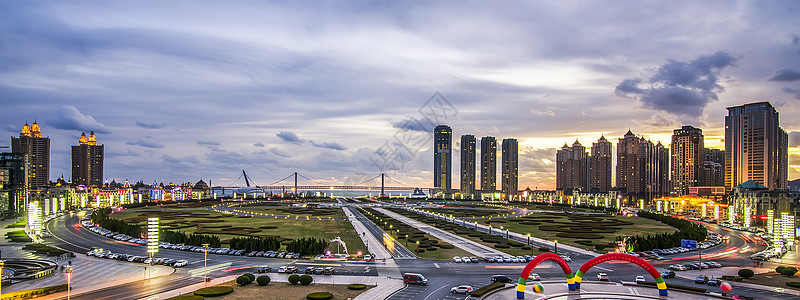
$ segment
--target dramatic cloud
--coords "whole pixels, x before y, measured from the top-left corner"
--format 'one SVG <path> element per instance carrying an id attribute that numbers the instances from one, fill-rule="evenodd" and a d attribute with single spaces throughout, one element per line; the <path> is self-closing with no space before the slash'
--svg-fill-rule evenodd
<path id="1" fill-rule="evenodd" d="M 210 141 L 201 140 L 197 140 L 196 143 L 200 145 L 214 146 L 218 146 L 222 145 L 218 142 Z"/>
<path id="2" fill-rule="evenodd" d="M 143 128 L 150 129 L 155 129 L 162 128 L 166 126 L 166 123 L 160 122 L 162 123 L 149 123 L 137 120 L 136 121 L 136 126 Z"/>
<path id="3" fill-rule="evenodd" d="M 767 80 L 771 81 L 793 81 L 800 80 L 800 71 L 786 68 L 784 68 L 776 70 L 772 77 L 771 77 Z"/>
<path id="4" fill-rule="evenodd" d="M 256 147 L 265 147 L 265 144 L 261 143 L 254 143 L 253 146 Z"/>
<path id="5" fill-rule="evenodd" d="M 646 108 L 662 111 L 677 115 L 683 115 L 691 117 L 699 117 L 710 102 L 718 100 L 718 94 L 725 89 L 719 84 L 722 68 L 734 66 L 738 58 L 724 51 L 720 51 L 711 55 L 701 56 L 690 62 L 671 60 L 666 64 L 660 67 L 655 74 L 646 80 L 638 78 L 624 80 L 614 88 L 617 94 L 635 98 Z"/>
<path id="6" fill-rule="evenodd" d="M 335 142 L 319 142 L 319 143 L 312 141 L 310 141 L 311 144 L 316 147 L 320 148 L 324 148 L 336 150 L 342 151 L 340 150 L 346 150 L 347 148 Z"/>
<path id="7" fill-rule="evenodd" d="M 278 156 L 286 158 L 290 158 L 292 157 L 291 154 L 284 150 L 277 148 L 272 148 L 271 147 L 270 152 Z"/>
<path id="8" fill-rule="evenodd" d="M 130 142 L 125 142 L 125 144 L 129 145 L 133 145 L 140 146 L 148 148 L 162 148 L 166 147 L 162 144 L 154 141 L 150 139 L 141 139 L 136 141 Z"/>
<path id="9" fill-rule="evenodd" d="M 793 95 L 796 99 L 800 99 L 800 90 L 796 89 L 788 88 L 785 87 L 781 89 L 786 93 Z"/>
<path id="10" fill-rule="evenodd" d="M 74 106 L 62 106 L 58 111 L 57 117 L 46 121 L 46 124 L 50 125 L 58 129 L 83 131 L 86 132 L 93 131 L 98 133 L 108 134 L 112 132 L 103 124 L 95 120 L 92 116 L 84 115 Z"/>
<path id="11" fill-rule="evenodd" d="M 433 124 L 425 119 L 421 119 L 423 120 L 413 118 L 409 118 L 398 122 L 392 123 L 392 127 L 394 128 L 413 131 L 428 132 L 432 132 L 436 125 Z"/>
<path id="12" fill-rule="evenodd" d="M 280 133 L 276 134 L 278 137 L 287 142 L 299 145 L 305 142 L 305 140 L 301 139 L 298 135 L 292 132 L 286 131 L 281 131 Z"/>

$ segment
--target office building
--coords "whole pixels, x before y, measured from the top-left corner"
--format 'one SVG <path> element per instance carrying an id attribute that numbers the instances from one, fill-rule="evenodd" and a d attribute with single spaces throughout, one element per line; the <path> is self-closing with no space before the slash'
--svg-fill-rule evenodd
<path id="1" fill-rule="evenodd" d="M 585 147 L 580 144 L 577 139 L 570 148 L 566 143 L 556 154 L 556 174 L 557 180 L 556 188 L 561 190 L 572 189 L 579 189 L 589 192 L 589 162 L 588 154 Z"/>
<path id="2" fill-rule="evenodd" d="M 512 200 L 517 198 L 518 188 L 518 140 L 511 138 L 507 138 L 502 141 L 502 164 L 501 168 L 502 174 L 501 186 L 502 192 L 506 200 Z"/>
<path id="3" fill-rule="evenodd" d="M 442 190 L 446 194 L 451 190 L 452 150 L 452 130 L 449 126 L 443 125 L 439 125 L 434 130 L 434 187 Z"/>
<path id="4" fill-rule="evenodd" d="M 28 165 L 27 171 L 28 175 L 28 188 L 34 190 L 42 190 L 46 188 L 50 185 L 49 179 L 50 163 L 49 165 L 50 147 L 50 137 L 43 137 L 38 123 L 34 122 L 30 127 L 27 123 L 23 126 L 19 137 L 12 137 L 12 152 L 27 155 Z"/>
<path id="5" fill-rule="evenodd" d="M 682 126 L 682 128 L 674 130 L 670 147 L 671 153 L 671 177 L 673 188 L 672 194 L 679 196 L 687 194 L 689 187 L 700 185 L 700 180 L 701 170 L 705 158 L 704 137 L 701 129 L 690 126 Z"/>
<path id="6" fill-rule="evenodd" d="M 25 208 L 27 196 L 28 178 L 26 170 L 27 160 L 25 154 L 15 153 L 0 153 L 0 216 L 4 216 L 18 212 L 24 212 Z"/>
<path id="7" fill-rule="evenodd" d="M 462 197 L 466 199 L 475 199 L 476 181 L 476 139 L 474 135 L 462 135 L 461 140 L 461 154 L 460 158 L 461 168 L 461 172 L 460 176 L 461 182 L 460 189 Z"/>
<path id="8" fill-rule="evenodd" d="M 619 139 L 617 146 L 617 166 L 616 183 L 617 187 L 627 190 L 627 194 L 649 198 L 667 195 L 669 191 L 669 150 L 660 143 L 654 144 L 643 137 L 641 138 L 637 137 L 629 130 L 623 137 Z"/>
<path id="9" fill-rule="evenodd" d="M 718 149 L 711 149 L 707 148 L 704 149 L 705 155 L 701 168 L 699 181 L 700 181 L 699 185 L 702 186 L 710 187 L 714 186 L 721 187 L 725 186 L 725 169 L 724 165 L 725 159 L 725 151 Z"/>
<path id="10" fill-rule="evenodd" d="M 101 187 L 103 184 L 103 173 L 104 145 L 98 145 L 93 130 L 88 137 L 83 132 L 80 138 L 78 145 L 72 145 L 71 149 L 72 153 L 72 185 L 83 185 L 89 187 Z"/>
<path id="11" fill-rule="evenodd" d="M 590 188 L 591 192 L 595 192 L 604 193 L 609 191 L 612 186 L 612 171 L 613 149 L 612 143 L 603 136 L 601 134 L 601 137 L 597 142 L 592 144 L 590 160 Z"/>
<path id="12" fill-rule="evenodd" d="M 495 137 L 487 136 L 481 138 L 481 189 L 482 193 L 496 193 L 496 173 L 497 171 L 496 164 L 497 146 Z"/>
<path id="13" fill-rule="evenodd" d="M 779 114 L 769 102 L 758 102 L 728 108 L 728 114 L 725 118 L 725 186 L 728 191 L 741 183 L 751 180 L 763 185 L 770 189 L 784 189 L 788 187 L 788 135 L 779 125 Z"/>

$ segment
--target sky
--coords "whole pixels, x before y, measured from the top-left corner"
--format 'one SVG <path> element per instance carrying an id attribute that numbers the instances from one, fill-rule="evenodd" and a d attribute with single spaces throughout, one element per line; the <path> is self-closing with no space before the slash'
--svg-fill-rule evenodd
<path id="1" fill-rule="evenodd" d="M 723 148 L 725 107 L 768 100 L 779 110 L 781 126 L 790 133 L 790 180 L 800 178 L 800 5 L 798 1 L 296 1 L 287 3 L 267 1 L 4 1 L 0 3 L 0 133 L 8 137 L 0 146 L 10 145 L 10 137 L 18 135 L 23 124 L 37 122 L 51 141 L 51 180 L 70 175 L 70 144 L 76 144 L 82 132 L 94 131 L 105 150 L 104 177 L 109 181 L 179 182 L 212 181 L 212 185 L 242 185 L 242 168 L 259 186 L 274 183 L 297 171 L 308 184 L 357 184 L 384 172 L 398 185 L 430 187 L 433 181 L 432 127 L 441 123 L 454 129 L 453 187 L 458 187 L 460 135 L 468 134 L 520 140 L 520 188 L 555 188 L 555 150 L 578 139 L 587 148 L 602 135 L 614 142 L 627 131 L 669 145 L 671 131 L 687 124 L 704 129 L 706 147 Z"/>

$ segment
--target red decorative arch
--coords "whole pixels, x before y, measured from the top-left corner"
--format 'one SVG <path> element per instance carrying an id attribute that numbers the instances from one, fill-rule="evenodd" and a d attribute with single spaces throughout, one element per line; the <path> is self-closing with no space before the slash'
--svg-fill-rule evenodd
<path id="1" fill-rule="evenodd" d="M 518 280 L 517 289 L 517 299 L 524 299 L 524 292 L 528 277 L 536 266 L 543 261 L 551 260 L 557 263 L 565 274 L 567 280 L 568 286 L 570 290 L 576 290 L 575 283 L 572 272 L 570 267 L 564 259 L 558 255 L 551 253 L 544 253 L 533 258 L 524 268 Z"/>
<path id="2" fill-rule="evenodd" d="M 657 284 L 660 294 L 666 296 L 667 294 L 666 285 L 661 275 L 656 268 L 642 259 L 625 253 L 609 253 L 594 258 L 583 264 L 575 274 L 575 280 L 576 288 L 580 288 L 581 281 L 586 272 L 594 266 L 601 263 L 612 260 L 620 260 L 633 263 L 642 268 L 646 271 L 653 277 Z"/>

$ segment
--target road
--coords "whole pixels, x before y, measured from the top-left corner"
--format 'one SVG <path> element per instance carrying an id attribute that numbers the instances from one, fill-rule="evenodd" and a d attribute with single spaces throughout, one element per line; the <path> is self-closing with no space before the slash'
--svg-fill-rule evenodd
<path id="1" fill-rule="evenodd" d="M 429 279 L 429 286 L 410 286 L 393 295 L 390 299 L 461 299 L 465 297 L 452 295 L 448 292 L 451 287 L 463 284 L 469 284 L 476 288 L 488 284 L 491 276 L 497 274 L 506 275 L 514 279 L 518 278 L 524 264 L 485 263 L 459 263 L 422 259 L 404 259 L 395 261 L 401 272 L 422 273 Z M 202 274 L 196 272 L 203 265 L 203 253 L 198 253 L 161 249 L 157 256 L 188 260 L 191 264 L 166 277 L 129 283 L 75 297 L 79 299 L 140 299 L 181 286 L 201 281 Z M 79 220 L 77 216 L 64 216 L 47 223 L 47 228 L 55 237 L 46 239 L 45 243 L 56 245 L 83 255 L 92 247 L 100 247 L 111 251 L 139 255 L 146 255 L 145 247 L 122 242 L 100 236 L 77 225 Z M 705 223 L 712 232 L 718 232 L 731 237 L 729 242 L 704 250 L 703 256 L 727 266 L 747 266 L 753 262 L 747 257 L 761 248 L 752 241 L 752 234 L 734 231 Z M 255 272 L 254 268 L 261 265 L 276 266 L 294 264 L 303 270 L 303 266 L 318 264 L 308 260 L 288 260 L 219 255 L 208 255 L 208 266 L 223 266 L 214 269 L 209 273 L 209 277 L 219 277 L 236 272 Z M 630 263 L 610 262 L 597 265 L 586 274 L 586 280 L 594 279 L 598 272 L 606 272 L 612 281 L 632 281 L 638 275 L 647 275 L 642 269 Z M 329 262 L 335 264 L 341 274 L 353 274 L 377 276 L 375 268 L 363 263 Z M 780 293 L 746 288 L 735 288 L 734 293 L 756 299 L 800 299 Z M 558 266 L 546 261 L 533 270 L 545 280 L 560 280 L 565 277 Z M 671 256 L 667 261 L 650 261 L 661 271 L 672 263 L 689 263 L 697 259 L 695 253 Z M 569 265 L 574 271 L 591 257 L 584 255 L 575 255 Z M 690 279 L 682 278 L 667 279 L 668 283 L 696 286 Z M 368 220 L 356 212 L 352 212 L 355 217 L 373 226 Z M 368 234 L 383 236 L 378 228 L 372 228 Z M 703 286 L 710 290 L 721 292 L 719 288 Z M 767 267 L 776 267 L 774 263 L 767 263 Z"/>

